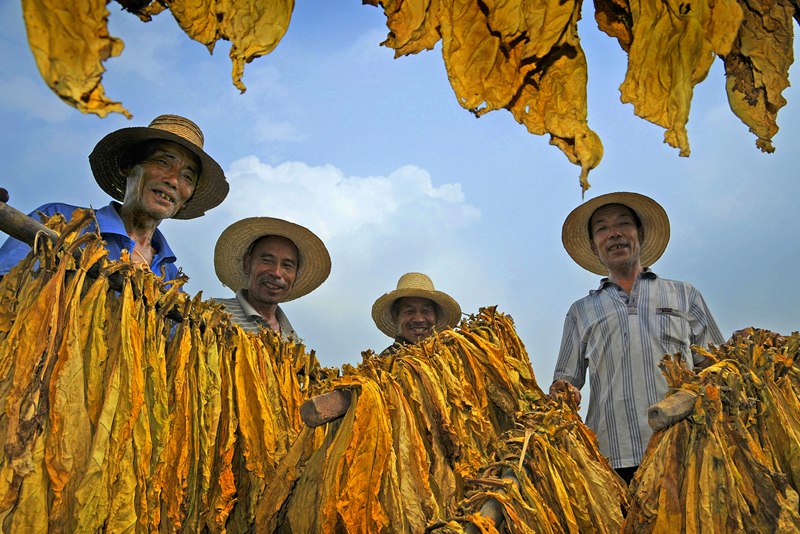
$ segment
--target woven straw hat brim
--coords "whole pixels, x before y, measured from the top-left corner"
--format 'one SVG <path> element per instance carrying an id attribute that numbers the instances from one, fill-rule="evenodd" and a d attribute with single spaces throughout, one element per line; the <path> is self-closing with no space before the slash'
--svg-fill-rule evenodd
<path id="1" fill-rule="evenodd" d="M 215 270 L 219 280 L 226 286 L 234 291 L 248 287 L 248 278 L 242 270 L 242 260 L 250 245 L 258 238 L 268 235 L 282 236 L 292 241 L 298 249 L 300 266 L 292 289 L 283 302 L 287 302 L 308 294 L 322 284 L 330 274 L 331 260 L 327 249 L 321 239 L 305 227 L 281 219 L 266 217 L 253 217 L 240 220 L 226 228 L 218 239 L 215 247 L 214 258 Z"/>
<path id="2" fill-rule="evenodd" d="M 641 246 L 640 260 L 642 267 L 650 267 L 659 259 L 665 250 L 670 238 L 670 228 L 668 216 L 662 206 L 647 196 L 630 192 L 617 192 L 607 194 L 588 200 L 573 210 L 567 217 L 562 228 L 562 242 L 567 252 L 577 264 L 589 271 L 602 276 L 608 275 L 608 270 L 592 250 L 588 232 L 588 224 L 593 213 L 599 208 L 608 204 L 621 204 L 629 207 L 638 215 L 644 230 L 644 241 Z"/>
<path id="3" fill-rule="evenodd" d="M 207 211 L 219 205 L 226 197 L 229 191 L 229 185 L 222 169 L 218 163 L 199 147 L 176 134 L 156 128 L 142 127 L 130 127 L 111 132 L 98 142 L 89 157 L 90 165 L 95 179 L 102 189 L 114 199 L 120 201 L 124 199 L 127 178 L 123 174 L 120 165 L 120 157 L 131 147 L 144 141 L 153 140 L 163 140 L 175 142 L 189 150 L 199 158 L 201 166 L 201 172 L 193 195 L 173 218 L 178 219 L 192 219 L 202 216 Z"/>
<path id="4" fill-rule="evenodd" d="M 398 333 L 396 324 L 391 315 L 391 307 L 396 300 L 403 297 L 419 297 L 429 299 L 438 305 L 441 317 L 437 316 L 436 330 L 441 330 L 456 327 L 461 317 L 461 309 L 458 303 L 446 293 L 439 291 L 433 291 L 420 288 L 402 288 L 387 293 L 377 299 L 372 308 L 372 317 L 378 329 L 389 337 L 394 338 Z"/>

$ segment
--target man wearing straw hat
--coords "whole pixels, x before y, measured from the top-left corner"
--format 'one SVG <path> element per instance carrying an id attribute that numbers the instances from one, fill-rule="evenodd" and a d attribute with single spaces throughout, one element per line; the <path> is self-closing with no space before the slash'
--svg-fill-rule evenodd
<path id="1" fill-rule="evenodd" d="M 661 278 L 648 268 L 664 253 L 670 235 L 669 220 L 663 208 L 651 198 L 635 193 L 620 192 L 603 195 L 583 203 L 568 215 L 562 229 L 562 242 L 569 255 L 582 267 L 598 275 L 605 275 L 598 288 L 573 304 L 567 314 L 551 392 L 568 391 L 578 399 L 588 370 L 590 379 L 590 397 L 586 423 L 596 433 L 600 450 L 626 482 L 630 481 L 641 460 L 652 433 L 647 416 L 649 406 L 663 399 L 669 388 L 658 366 L 663 355 L 680 353 L 691 370 L 693 365 L 703 366 L 705 358 L 691 352 L 690 345 L 722 344 L 723 337 L 700 292 L 688 283 Z"/>
<path id="2" fill-rule="evenodd" d="M 215 270 L 220 281 L 235 292 L 235 298 L 214 299 L 223 304 L 236 323 L 247 331 L 256 333 L 265 328 L 277 333 L 285 340 L 299 337 L 278 304 L 296 299 L 311 292 L 324 282 L 330 273 L 331 261 L 326 247 L 319 237 L 305 227 L 280 219 L 268 217 L 254 217 L 241 220 L 226 228 L 217 241 L 214 258 Z"/>
<path id="3" fill-rule="evenodd" d="M 129 251 L 131 261 L 145 265 L 168 280 L 176 279 L 178 272 L 175 255 L 157 226 L 167 218 L 190 219 L 202 216 L 206 211 L 220 204 L 228 193 L 229 187 L 220 165 L 203 150 L 204 136 L 199 127 L 188 119 L 175 115 L 159 115 L 146 127 L 131 127 L 117 130 L 105 136 L 95 147 L 88 159 L 97 184 L 114 199 L 108 206 L 95 210 L 97 224 L 111 259 L 120 259 L 122 249 Z M 0 249 L 0 275 L 4 275 L 28 254 L 30 246 L 10 237 Z M 61 203 L 50 203 L 33 210 L 31 217 L 40 212 L 47 216 L 60 212 L 67 220 L 78 207 Z"/>
<path id="4" fill-rule="evenodd" d="M 378 328 L 388 336 L 394 338 L 394 343 L 382 351 L 380 356 L 390 356 L 399 350 L 403 345 L 416 343 L 433 334 L 434 329 L 440 330 L 454 327 L 461 318 L 461 310 L 459 304 L 447 294 L 436 290 L 430 278 L 423 273 L 411 272 L 401 276 L 394 291 L 388 292 L 376 300 L 372 308 L 372 317 Z"/>

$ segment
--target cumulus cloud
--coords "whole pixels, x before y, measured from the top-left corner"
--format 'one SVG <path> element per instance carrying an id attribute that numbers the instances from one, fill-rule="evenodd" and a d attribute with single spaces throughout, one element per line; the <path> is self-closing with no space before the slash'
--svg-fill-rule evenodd
<path id="1" fill-rule="evenodd" d="M 254 155 L 234 161 L 227 173 L 230 182 L 235 185 L 224 207 L 232 213 L 268 214 L 305 224 L 317 230 L 323 239 L 336 239 L 360 234 L 366 229 L 378 234 L 394 233 L 400 229 L 418 239 L 422 236 L 435 237 L 480 219 L 480 211 L 466 202 L 460 184 L 434 185 L 428 172 L 416 166 L 406 165 L 385 176 L 349 177 L 332 165 L 310 166 L 301 162 L 286 162 L 275 166 L 262 162 Z"/>

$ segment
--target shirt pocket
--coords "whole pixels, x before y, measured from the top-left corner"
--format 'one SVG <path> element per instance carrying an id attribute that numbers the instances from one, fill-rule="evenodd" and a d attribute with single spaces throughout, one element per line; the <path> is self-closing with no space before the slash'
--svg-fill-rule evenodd
<path id="1" fill-rule="evenodd" d="M 660 307 L 656 309 L 656 318 L 660 341 L 665 352 L 671 354 L 680 353 L 691 362 L 690 341 L 691 328 L 688 314 L 680 309 L 668 307 Z"/>

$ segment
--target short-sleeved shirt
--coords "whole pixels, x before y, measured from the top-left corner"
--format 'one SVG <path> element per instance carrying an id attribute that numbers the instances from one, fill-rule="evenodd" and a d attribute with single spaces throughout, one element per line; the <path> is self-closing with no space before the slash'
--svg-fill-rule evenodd
<path id="1" fill-rule="evenodd" d="M 113 200 L 110 204 L 100 209 L 94 210 L 101 237 L 105 241 L 109 259 L 118 260 L 123 249 L 133 251 L 135 243 L 128 235 L 118 211 L 120 204 Z M 179 272 L 176 263 L 176 257 L 162 233 L 157 228 L 152 238 L 151 245 L 156 250 L 149 268 L 155 273 L 162 274 L 162 268 L 165 280 L 173 280 L 177 278 Z M 30 250 L 30 246 L 10 236 L 0 248 L 0 275 L 5 275 L 25 257 Z M 48 217 L 60 212 L 68 221 L 72 216 L 73 212 L 80 207 L 61 203 L 49 203 L 38 208 L 28 215 L 38 220 L 38 211 Z M 84 231 L 96 231 L 93 222 Z"/>
<path id="2" fill-rule="evenodd" d="M 653 271 L 645 270 L 635 282 L 629 296 L 616 284 L 604 277 L 598 289 L 573 304 L 566 316 L 560 351 L 554 374 L 554 380 L 564 379 L 581 389 L 589 370 L 590 394 L 586 423 L 596 434 L 600 451 L 608 457 L 613 468 L 638 466 L 652 434 L 647 415 L 650 406 L 663 399 L 669 388 L 658 365 L 664 354 L 681 353 L 690 369 L 703 358 L 690 353 L 690 345 L 706 346 L 710 343 L 722 344 L 723 337 L 700 292 L 688 283 L 660 278 Z"/>
<path id="3" fill-rule="evenodd" d="M 235 323 L 239 325 L 247 332 L 257 333 L 264 328 L 272 330 L 267 320 L 262 316 L 258 312 L 246 299 L 244 289 L 240 289 L 236 293 L 234 298 L 227 298 L 223 299 L 217 298 L 213 300 L 224 305 L 225 309 L 232 317 Z M 282 309 L 278 305 L 275 314 L 281 329 L 281 339 L 286 340 L 291 338 L 299 341 L 299 338 Z"/>

